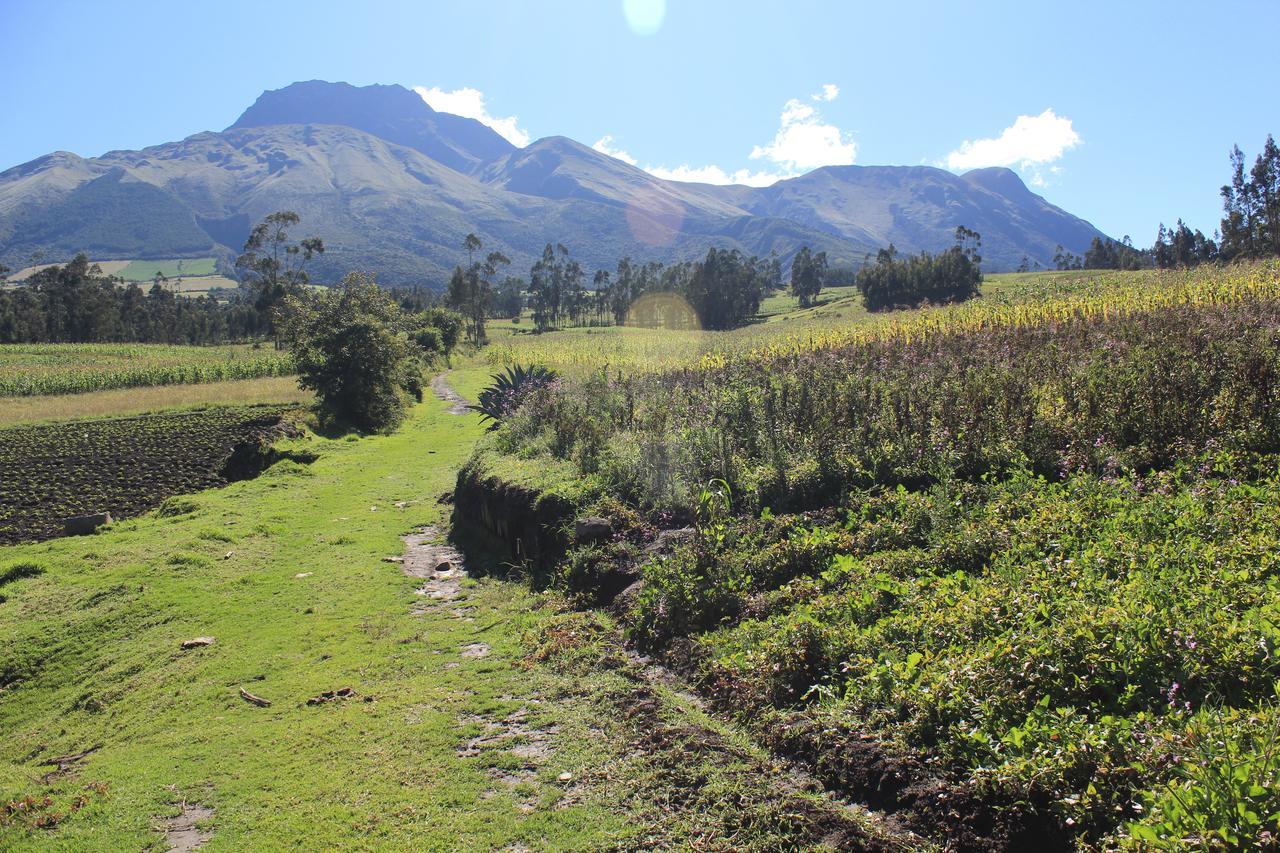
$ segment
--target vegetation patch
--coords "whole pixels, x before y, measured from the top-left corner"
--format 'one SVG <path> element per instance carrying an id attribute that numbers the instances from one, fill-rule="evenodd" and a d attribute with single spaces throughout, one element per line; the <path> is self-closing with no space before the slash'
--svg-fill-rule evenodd
<path id="1" fill-rule="evenodd" d="M 1101 296 L 1095 282 L 1054 278 L 1069 290 L 1060 296 L 929 311 L 735 358 L 704 358 L 700 368 L 625 376 L 601 370 L 536 391 L 487 439 L 477 457 L 489 471 L 539 467 L 578 477 L 588 498 L 576 512 L 613 518 L 613 540 L 571 547 L 551 577 L 582 606 L 612 600 L 632 643 L 682 669 L 717 706 L 781 753 L 803 759 L 823 781 L 890 813 L 940 843 L 971 847 L 1118 845 L 1191 838 L 1207 845 L 1264 844 L 1280 830 L 1272 756 L 1276 738 L 1277 563 L 1280 480 L 1280 278 L 1273 263 L 1164 277 L 1165 288 Z M 618 573 L 635 581 L 615 598 Z"/>

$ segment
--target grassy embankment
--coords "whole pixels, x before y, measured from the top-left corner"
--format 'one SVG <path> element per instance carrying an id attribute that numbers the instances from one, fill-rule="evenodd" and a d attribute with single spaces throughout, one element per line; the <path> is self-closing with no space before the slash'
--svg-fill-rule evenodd
<path id="1" fill-rule="evenodd" d="M 392 849 L 591 849 L 734 839 L 759 846 L 808 845 L 860 828 L 865 819 L 800 790 L 779 791 L 779 769 L 666 687 L 650 685 L 610 641 L 563 622 L 553 599 L 496 579 L 464 580 L 458 600 L 435 602 L 383 557 L 402 553 L 401 535 L 421 525 L 443 523 L 448 509 L 437 504 L 482 431 L 476 415 L 451 416 L 431 399 L 392 437 L 297 440 L 292 445 L 320 456 L 310 467 L 283 461 L 259 479 L 169 502 L 163 512 L 124 522 L 94 536 L 0 549 L 0 731 L 0 848 L 89 850 L 163 847 L 162 827 L 188 803 L 210 808 L 208 850 L 382 845 Z M 92 753 L 62 774 L 42 762 L 91 749 Z M 311 706 L 305 700 L 345 686 L 357 697 Z M 454 371 L 458 386 L 470 390 L 484 380 L 481 371 Z M 239 697 L 241 687 L 274 703 L 260 708 Z M 213 645 L 183 651 L 181 641 L 213 636 Z"/>
<path id="2" fill-rule="evenodd" d="M 1280 460 L 1280 269 L 1271 264 L 1224 271 L 1007 277 L 997 299 L 840 325 L 815 308 L 773 335 L 767 323 L 718 337 L 684 333 L 663 351 L 646 330 L 623 330 L 611 339 L 559 332 L 494 350 L 497 361 L 537 360 L 565 370 L 570 380 L 536 399 L 484 445 L 475 465 L 578 498 L 629 531 L 619 542 L 573 551 L 552 580 L 588 602 L 602 576 L 629 566 L 646 584 L 624 614 L 633 641 L 679 662 L 718 704 L 776 747 L 807 757 L 823 777 L 943 838 L 967 832 L 1013 843 L 1025 831 L 1066 844 L 1264 843 L 1279 821 L 1277 678 L 1277 470 Z M 640 551 L 655 527 L 688 523 L 699 531 L 667 559 Z M 637 370 L 651 355 L 671 372 Z"/>

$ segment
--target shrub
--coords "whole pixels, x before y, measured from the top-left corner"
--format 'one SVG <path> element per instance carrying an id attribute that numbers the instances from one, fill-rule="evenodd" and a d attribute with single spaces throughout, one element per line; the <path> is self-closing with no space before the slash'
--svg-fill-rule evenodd
<path id="1" fill-rule="evenodd" d="M 409 346 L 406 333 L 402 329 L 412 324 L 394 300 L 366 274 L 352 273 L 340 285 L 320 294 L 289 297 L 284 330 L 297 366 L 301 386 L 316 391 L 322 421 L 352 426 L 367 431 L 392 431 L 404 417 L 408 397 L 421 397 L 421 363 Z"/>

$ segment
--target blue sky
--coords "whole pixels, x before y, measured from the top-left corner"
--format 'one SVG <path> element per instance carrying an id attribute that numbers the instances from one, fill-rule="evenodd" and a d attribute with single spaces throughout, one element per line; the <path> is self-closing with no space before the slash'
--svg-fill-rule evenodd
<path id="1" fill-rule="evenodd" d="M 1210 233 L 1221 219 L 1218 188 L 1228 177 L 1227 152 L 1237 142 L 1252 159 L 1268 133 L 1280 133 L 1280 53 L 1265 43 L 1280 30 L 1278 0 L 1243 0 L 1229 5 L 1194 2 L 890 2 L 670 0 L 490 0 L 476 2 L 88 2 L 84 0 L 0 0 L 0 170 L 60 148 L 86 156 L 163 142 L 226 126 L 265 89 L 313 78 L 421 87 L 438 106 L 480 112 L 515 140 L 559 134 L 620 153 L 658 174 L 739 177 L 761 183 L 826 162 L 950 166 L 1011 165 L 1042 195 L 1114 235 L 1149 246 L 1159 222 L 1179 218 Z"/>

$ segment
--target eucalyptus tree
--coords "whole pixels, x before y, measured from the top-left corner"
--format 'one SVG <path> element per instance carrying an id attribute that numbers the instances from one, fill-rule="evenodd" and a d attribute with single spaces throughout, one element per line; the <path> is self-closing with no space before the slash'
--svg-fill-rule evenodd
<path id="1" fill-rule="evenodd" d="M 304 289 L 309 282 L 306 266 L 314 257 L 325 252 L 323 240 L 315 236 L 296 241 L 290 239 L 289 230 L 300 223 L 300 216 L 292 211 L 279 211 L 269 215 L 252 230 L 235 265 L 242 287 L 249 289 L 253 297 L 255 307 L 264 319 L 268 332 L 274 335 L 281 318 L 277 315 L 285 298 Z"/>

